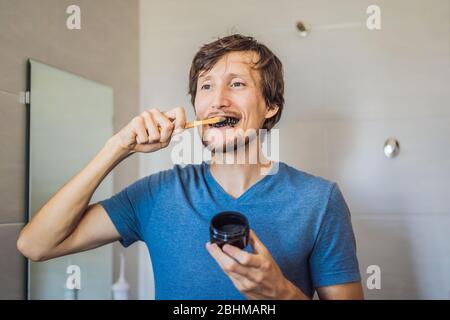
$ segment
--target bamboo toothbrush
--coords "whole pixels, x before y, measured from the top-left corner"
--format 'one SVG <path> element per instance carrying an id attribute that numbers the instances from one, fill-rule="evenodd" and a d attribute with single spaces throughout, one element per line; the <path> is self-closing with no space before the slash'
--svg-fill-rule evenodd
<path id="1" fill-rule="evenodd" d="M 214 117 L 209 119 L 203 120 L 198 120 L 186 123 L 185 128 L 186 129 L 192 128 L 200 125 L 213 124 L 226 120 L 225 119 L 224 117 Z"/>

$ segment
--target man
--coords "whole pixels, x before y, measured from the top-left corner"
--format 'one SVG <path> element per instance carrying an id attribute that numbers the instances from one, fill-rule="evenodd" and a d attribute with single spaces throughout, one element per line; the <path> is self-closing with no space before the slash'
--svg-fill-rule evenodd
<path id="1" fill-rule="evenodd" d="M 35 262 L 90 249 L 118 240 L 126 247 L 138 240 L 146 242 L 152 258 L 157 299 L 311 299 L 316 289 L 320 299 L 363 299 L 354 237 L 348 208 L 337 185 L 324 179 L 299 171 L 283 163 L 268 162 L 260 153 L 260 140 L 244 132 L 255 132 L 259 129 L 270 129 L 279 121 L 284 102 L 284 82 L 281 62 L 268 48 L 249 37 L 232 35 L 204 45 L 194 58 L 190 71 L 189 92 L 198 119 L 207 119 L 218 116 L 227 118 L 229 122 L 202 126 L 200 131 L 204 145 L 213 152 L 212 162 L 199 165 L 176 166 L 172 169 L 142 178 L 109 199 L 89 205 L 90 198 L 104 177 L 120 162 L 135 152 L 151 153 L 166 147 L 174 134 L 183 131 L 186 123 L 184 108 L 178 108 L 165 112 L 154 109 L 143 112 L 110 139 L 89 164 L 69 181 L 41 208 L 22 232 L 18 240 L 18 249 Z M 212 216 L 220 211 L 237 211 L 246 215 L 251 225 L 250 240 L 251 250 L 243 250 L 226 244 L 222 249 L 209 243 L 209 223 Z M 233 164 L 216 161 L 224 153 L 236 154 L 243 150 L 258 160 L 254 163 Z M 263 169 L 268 169 L 271 174 L 263 174 Z"/>

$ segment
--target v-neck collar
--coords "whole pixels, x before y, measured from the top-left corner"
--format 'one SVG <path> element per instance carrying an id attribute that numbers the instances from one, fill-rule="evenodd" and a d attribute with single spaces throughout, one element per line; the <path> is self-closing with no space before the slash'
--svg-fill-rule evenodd
<path id="1" fill-rule="evenodd" d="M 263 177 L 253 184 L 238 197 L 236 198 L 233 197 L 228 193 L 224 189 L 213 176 L 210 170 L 210 161 L 202 163 L 202 164 L 206 179 L 208 183 L 213 190 L 214 193 L 223 199 L 227 201 L 232 203 L 236 203 L 241 202 L 252 195 L 274 175 L 272 174 L 268 174 Z M 270 170 L 272 171 L 274 167 L 278 165 L 274 161 Z"/>

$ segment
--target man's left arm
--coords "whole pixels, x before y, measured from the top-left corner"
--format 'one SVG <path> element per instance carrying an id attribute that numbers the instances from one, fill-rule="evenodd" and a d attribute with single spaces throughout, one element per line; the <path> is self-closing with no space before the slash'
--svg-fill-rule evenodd
<path id="1" fill-rule="evenodd" d="M 355 282 L 351 283 L 320 287 L 316 289 L 320 300 L 363 300 L 364 296 L 362 287 L 361 282 Z"/>

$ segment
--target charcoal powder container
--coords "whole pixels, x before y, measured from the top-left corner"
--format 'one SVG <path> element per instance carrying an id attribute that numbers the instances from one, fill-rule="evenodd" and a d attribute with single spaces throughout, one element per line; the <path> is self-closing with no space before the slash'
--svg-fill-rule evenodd
<path id="1" fill-rule="evenodd" d="M 225 243 L 229 244 L 237 247 L 243 249 L 248 245 L 249 239 L 249 226 L 248 219 L 242 214 L 238 212 L 232 211 L 226 211 L 217 214 L 211 219 L 210 228 L 210 243 L 216 243 L 221 249 Z"/>

